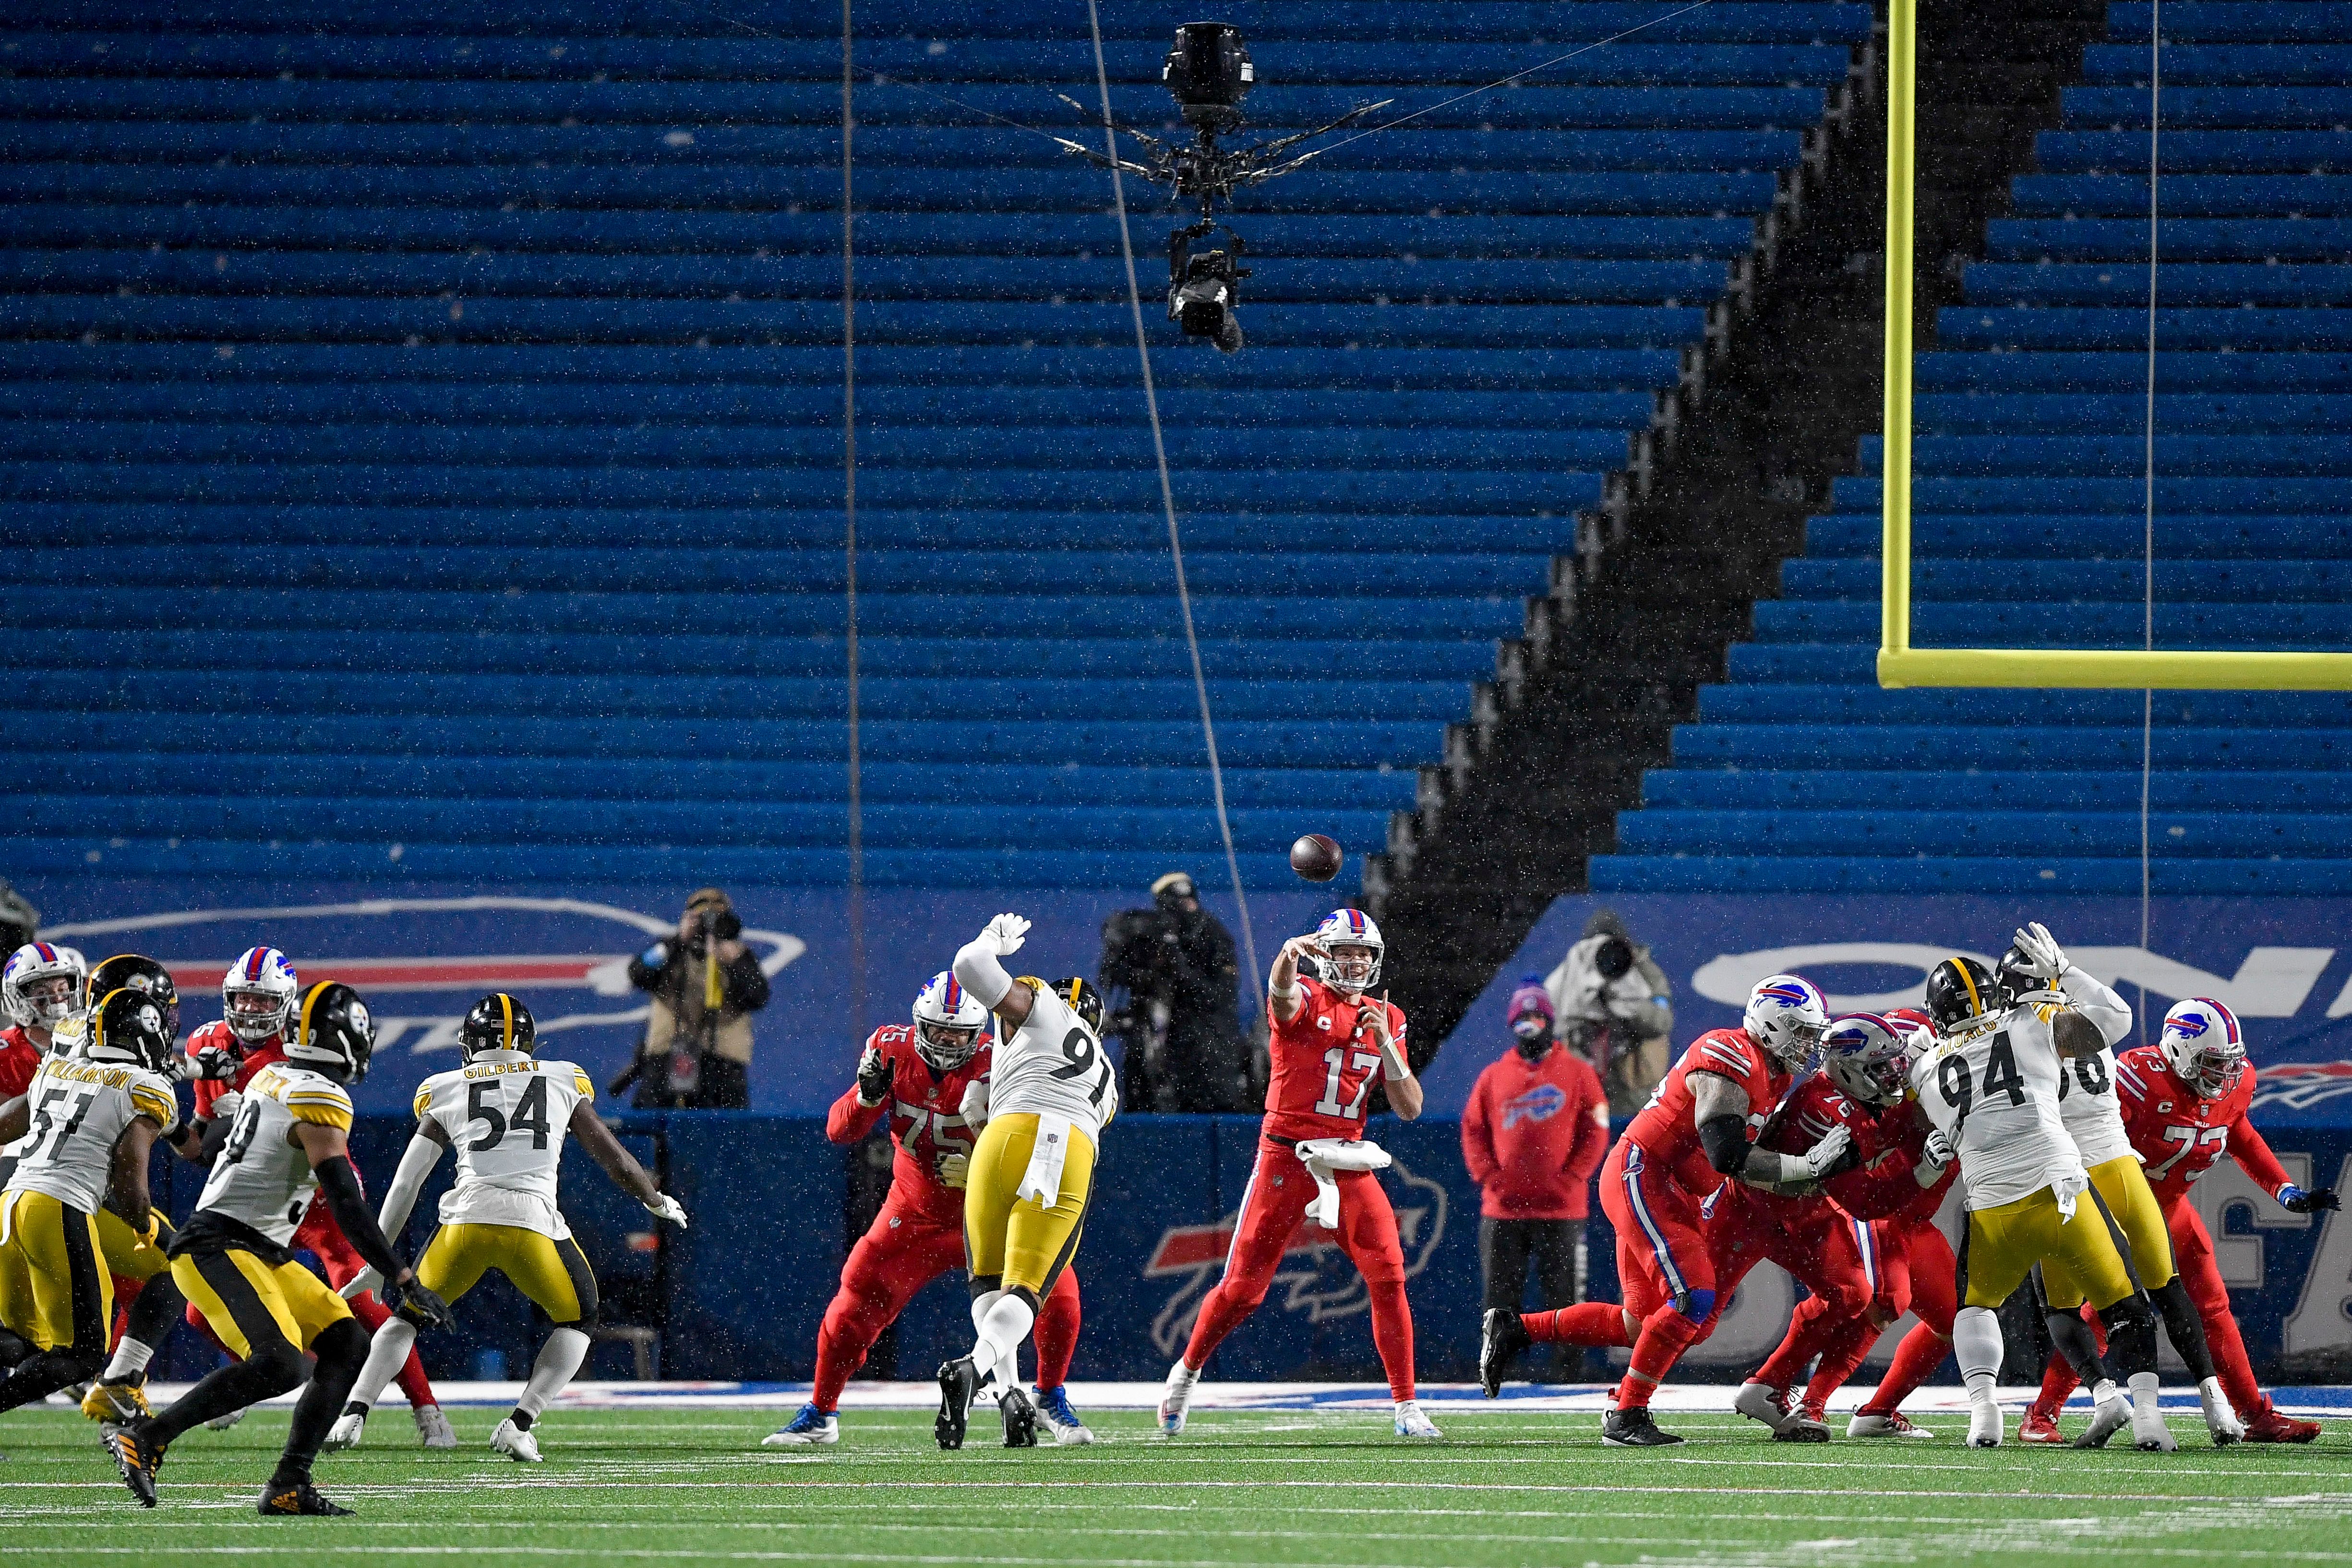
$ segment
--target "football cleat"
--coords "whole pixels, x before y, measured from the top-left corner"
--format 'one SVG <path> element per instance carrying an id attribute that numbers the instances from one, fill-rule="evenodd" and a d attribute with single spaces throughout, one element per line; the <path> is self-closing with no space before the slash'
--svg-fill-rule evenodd
<path id="1" fill-rule="evenodd" d="M 1199 1378 L 1199 1373 L 1187 1367 L 1181 1358 L 1170 1370 L 1158 1409 L 1160 1425 L 1163 1435 L 1169 1437 L 1179 1435 L 1185 1428 L 1190 1396 Z"/>
<path id="2" fill-rule="evenodd" d="M 340 1452 L 358 1446 L 362 1440 L 367 1412 L 364 1408 L 349 1407 L 334 1422 L 321 1446 L 321 1452 Z"/>
<path id="3" fill-rule="evenodd" d="M 206 1429 L 215 1431 L 226 1431 L 238 1424 L 247 1413 L 246 1408 L 241 1407 L 223 1416 L 209 1419 L 203 1424 Z"/>
<path id="4" fill-rule="evenodd" d="M 142 1385 L 131 1383 L 92 1385 L 80 1402 L 80 1409 L 86 1416 L 94 1420 L 123 1422 L 137 1416 L 148 1416 L 153 1414 Z"/>
<path id="5" fill-rule="evenodd" d="M 509 1416 L 501 1422 L 493 1433 L 491 1443 L 493 1448 L 519 1463 L 537 1464 L 543 1461 L 534 1433 L 518 1427 Z"/>
<path id="6" fill-rule="evenodd" d="M 937 1375 L 940 1394 L 940 1406 L 935 1422 L 935 1437 L 940 1449 L 959 1450 L 964 1443 L 970 1409 L 980 1382 L 979 1375 L 970 1356 L 942 1364 Z"/>
<path id="7" fill-rule="evenodd" d="M 1910 1422 L 1900 1411 L 1883 1414 L 1858 1412 L 1849 1419 L 1847 1434 L 1848 1438 L 1883 1437 L 1935 1439 L 1939 1434 Z"/>
<path id="8" fill-rule="evenodd" d="M 762 1439 L 762 1447 L 830 1446 L 837 1443 L 839 1436 L 838 1414 L 821 1411 L 813 1401 L 803 1405 L 793 1421 Z"/>
<path id="9" fill-rule="evenodd" d="M 2030 1409 L 2021 1419 L 2016 1439 L 2024 1444 L 2048 1446 L 2063 1445 L 2066 1441 L 2054 1416 L 2037 1405 Z"/>
<path id="10" fill-rule="evenodd" d="M 1035 1407 L 1024 1389 L 1015 1386 L 1004 1390 L 997 1399 L 1003 1429 L 1003 1446 L 1009 1448 L 1035 1448 L 1037 1417 Z"/>
<path id="11" fill-rule="evenodd" d="M 1612 1409 L 1604 1416 L 1602 1440 L 1604 1446 L 1646 1448 L 1675 1445 L 1684 1442 L 1683 1437 L 1660 1430 L 1647 1406 L 1624 1410 Z"/>
<path id="12" fill-rule="evenodd" d="M 1734 1407 L 1738 1414 L 1770 1427 L 1777 1437 L 1784 1427 L 1800 1417 L 1790 1409 L 1787 1394 L 1761 1382 L 1752 1380 L 1743 1384 L 1735 1397 Z"/>
<path id="13" fill-rule="evenodd" d="M 294 1485 L 283 1486 L 274 1483 L 264 1488 L 257 1507 L 257 1512 L 264 1517 L 322 1516 L 344 1517 L 352 1516 L 353 1511 L 341 1506 L 323 1497 L 308 1479 Z"/>
<path id="14" fill-rule="evenodd" d="M 2174 1452 L 2179 1445 L 2152 1398 L 2144 1411 L 2134 1400 L 2130 1421 L 2135 1447 L 2143 1452 Z"/>
<path id="15" fill-rule="evenodd" d="M 153 1418 L 141 1417 L 129 1422 L 106 1421 L 100 1427 L 101 1442 L 131 1491 L 142 1506 L 151 1509 L 157 1506 L 155 1478 L 164 1456 L 164 1448 L 147 1434 Z"/>
<path id="16" fill-rule="evenodd" d="M 457 1437 L 449 1420 L 437 1404 L 412 1407 L 412 1415 L 418 1431 L 422 1446 L 428 1449 L 454 1450 L 457 1446 Z"/>
<path id="17" fill-rule="evenodd" d="M 1416 1400 L 1407 1400 L 1394 1406 L 1394 1432 L 1397 1437 L 1422 1439 L 1437 1439 L 1443 1437 L 1442 1433 L 1421 1409 Z"/>
<path id="18" fill-rule="evenodd" d="M 2130 1400 L 2120 1393 L 2095 1406 L 2090 1427 L 2073 1445 L 2079 1448 L 2103 1448 L 2112 1437 L 2133 1421 Z"/>
<path id="19" fill-rule="evenodd" d="M 1968 1443 L 1969 1447 L 1989 1448 L 2000 1447 L 2003 1438 L 2003 1415 L 1998 1405 L 1988 1400 L 1982 1403 L 1972 1402 Z"/>
<path id="20" fill-rule="evenodd" d="M 2318 1422 L 2284 1416 L 2273 1410 L 2247 1423 L 2244 1440 L 2252 1443 L 2308 1443 L 2314 1441 L 2322 1432 Z"/>
<path id="21" fill-rule="evenodd" d="M 1772 1440 L 1778 1442 L 1808 1443 L 1828 1443 L 1832 1438 L 1827 1424 L 1808 1413 L 1801 1411 L 1791 1415 L 1786 1422 L 1773 1432 Z"/>
<path id="22" fill-rule="evenodd" d="M 1032 1397 L 1038 1415 L 1045 1423 L 1058 1446 L 1081 1446 L 1096 1441 L 1095 1434 L 1086 1427 L 1070 1404 L 1066 1386 L 1057 1385 L 1051 1389 L 1037 1388 Z"/>
<path id="23" fill-rule="evenodd" d="M 1518 1312 L 1506 1308 L 1491 1308 L 1485 1313 L 1478 1369 L 1482 1390 L 1487 1398 L 1497 1398 L 1506 1374 L 1513 1361 L 1532 1343 Z"/>
<path id="24" fill-rule="evenodd" d="M 2217 1378 L 2206 1378 L 2200 1383 L 2200 1406 L 2212 1443 L 2217 1447 L 2236 1443 L 2245 1437 L 2245 1427 L 2237 1416 Z"/>

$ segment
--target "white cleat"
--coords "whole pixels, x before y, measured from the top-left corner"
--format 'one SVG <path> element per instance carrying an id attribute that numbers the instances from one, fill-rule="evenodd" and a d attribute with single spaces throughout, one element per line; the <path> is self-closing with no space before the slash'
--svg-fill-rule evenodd
<path id="1" fill-rule="evenodd" d="M 238 1424 L 247 1415 L 246 1408 L 240 1408 L 226 1415 L 209 1419 L 203 1424 L 208 1430 L 226 1431 Z"/>
<path id="2" fill-rule="evenodd" d="M 1857 1413 L 1850 1418 L 1846 1436 L 1850 1438 L 1894 1437 L 1936 1440 L 1939 1434 L 1911 1422 L 1899 1412 L 1885 1415 Z"/>
<path id="3" fill-rule="evenodd" d="M 1968 1443 L 1970 1448 L 1990 1448 L 2000 1446 L 2003 1439 L 2003 1414 L 1997 1404 L 1987 1401 L 1982 1403 L 1972 1403 Z"/>
<path id="4" fill-rule="evenodd" d="M 1199 1372 L 1187 1367 L 1180 1358 L 1170 1371 L 1158 1409 L 1160 1427 L 1164 1437 L 1173 1437 L 1181 1433 L 1185 1427 L 1190 1396 L 1199 1378 Z"/>
<path id="5" fill-rule="evenodd" d="M 1421 1409 L 1416 1399 L 1396 1403 L 1394 1409 L 1394 1431 L 1397 1437 L 1422 1439 L 1442 1439 L 1443 1434 Z"/>
<path id="6" fill-rule="evenodd" d="M 2136 1448 L 2147 1452 L 2174 1452 L 2178 1445 L 2160 1412 L 2151 1399 L 2144 1411 L 2136 1400 L 2129 1418 Z"/>
<path id="7" fill-rule="evenodd" d="M 2090 1426 L 2082 1437 L 2076 1438 L 2074 1447 L 2084 1448 L 2102 1448 L 2115 1434 L 2132 1423 L 2134 1418 L 2130 1401 L 2120 1392 L 2095 1404 Z"/>
<path id="8" fill-rule="evenodd" d="M 1785 1395 L 1760 1381 L 1748 1381 L 1740 1386 L 1734 1402 L 1735 1411 L 1744 1416 L 1768 1426 L 1777 1434 L 1802 1416 L 1801 1412 L 1792 1413 L 1788 1406 Z"/>
<path id="9" fill-rule="evenodd" d="M 323 1452 L 339 1452 L 359 1446 L 362 1439 L 366 1417 L 364 1414 L 348 1412 L 335 1421 L 321 1446 Z"/>
<path id="10" fill-rule="evenodd" d="M 541 1463 L 541 1456 L 533 1433 L 519 1428 L 510 1417 L 502 1421 L 493 1434 L 491 1444 L 495 1449 L 519 1463 Z"/>
<path id="11" fill-rule="evenodd" d="M 2245 1430 L 2216 1377 L 2200 1381 L 2199 1392 L 2203 1414 L 2212 1443 L 2218 1448 L 2243 1440 Z"/>
<path id="12" fill-rule="evenodd" d="M 1086 1446 L 1096 1442 L 1096 1436 L 1083 1422 L 1069 1402 L 1066 1388 L 1058 1387 L 1051 1390 L 1034 1389 L 1032 1396 L 1037 1416 L 1045 1424 L 1057 1446 Z"/>
<path id="13" fill-rule="evenodd" d="M 455 1450 L 457 1446 L 457 1439 L 451 1424 L 438 1405 L 429 1405 L 411 1409 L 423 1448 L 436 1450 Z"/>

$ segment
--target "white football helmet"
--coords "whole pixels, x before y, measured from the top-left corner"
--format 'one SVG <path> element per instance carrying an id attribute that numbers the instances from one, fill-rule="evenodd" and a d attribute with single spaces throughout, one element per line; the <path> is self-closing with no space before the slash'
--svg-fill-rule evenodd
<path id="1" fill-rule="evenodd" d="M 282 952 L 273 947 L 257 946 L 247 950 L 226 969 L 222 984 L 223 1016 L 234 1036 L 248 1044 L 257 1044 L 282 1033 L 289 1024 L 301 986 L 294 966 Z"/>
<path id="2" fill-rule="evenodd" d="M 1326 983 L 1343 992 L 1359 995 L 1379 982 L 1383 964 L 1385 946 L 1378 926 L 1369 915 L 1355 908 L 1341 908 L 1333 911 L 1319 923 L 1315 935 L 1328 958 L 1319 966 Z"/>
<path id="3" fill-rule="evenodd" d="M 2208 1100 L 2220 1098 L 2236 1086 L 2246 1070 L 2247 1052 L 2238 1019 L 2227 1006 L 2210 998 L 2194 998 L 2175 1003 L 2165 1018 L 2159 1043 L 2175 1074 L 2194 1092 Z"/>
<path id="4" fill-rule="evenodd" d="M 1860 1103 L 1874 1106 L 1892 1104 L 1901 1100 L 1908 1083 L 1909 1043 L 1904 1028 L 1876 1013 L 1846 1014 L 1832 1020 L 1822 1040 L 1822 1070 L 1843 1094 Z"/>
<path id="5" fill-rule="evenodd" d="M 923 986 L 911 1009 L 918 1053 L 932 1068 L 944 1073 L 966 1064 L 977 1052 L 989 1017 L 987 1009 L 961 986 L 951 971 L 940 971 Z"/>
<path id="6" fill-rule="evenodd" d="M 1811 1061 L 1830 1022 L 1823 995 L 1811 982 L 1793 975 L 1777 974 L 1757 983 L 1746 1006 L 1743 1021 L 1747 1033 L 1788 1071 L 1800 1071 Z"/>
<path id="7" fill-rule="evenodd" d="M 0 972 L 0 998 L 10 1021 L 19 1027 L 52 1030 L 78 1008 L 88 968 L 82 955 L 74 948 L 37 941 L 22 946 L 12 954 Z"/>

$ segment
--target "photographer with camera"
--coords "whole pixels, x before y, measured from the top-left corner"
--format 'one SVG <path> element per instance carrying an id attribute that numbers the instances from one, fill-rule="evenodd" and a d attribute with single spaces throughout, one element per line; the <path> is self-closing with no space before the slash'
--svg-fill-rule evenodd
<path id="1" fill-rule="evenodd" d="M 1629 1117 L 1642 1108 L 1671 1063 L 1667 1039 L 1673 1029 L 1672 986 L 1646 946 L 1635 945 L 1619 915 L 1603 908 L 1589 918 L 1580 938 L 1543 982 L 1556 1016 L 1555 1035 L 1590 1062 L 1602 1080 L 1612 1117 Z"/>
<path id="2" fill-rule="evenodd" d="M 770 998 L 770 983 L 757 958 L 740 940 L 742 925 L 727 895 L 718 888 L 704 888 L 688 899 L 675 937 L 657 942 L 630 960 L 627 975 L 633 986 L 650 996 L 650 1017 L 634 1064 L 607 1092 L 616 1096 L 635 1083 L 636 1108 L 748 1109 L 752 1033 L 748 1015 L 765 1007 Z"/>
<path id="3" fill-rule="evenodd" d="M 1201 906 L 1192 877 L 1176 871 L 1152 883 L 1153 907 L 1121 911 L 1106 920 L 1098 984 L 1117 1002 L 1105 1031 L 1124 1039 L 1122 1103 L 1139 1110 L 1202 1113 L 1245 1112 L 1252 1109 L 1250 1053 L 1240 1026 L 1236 949 L 1231 934 Z"/>

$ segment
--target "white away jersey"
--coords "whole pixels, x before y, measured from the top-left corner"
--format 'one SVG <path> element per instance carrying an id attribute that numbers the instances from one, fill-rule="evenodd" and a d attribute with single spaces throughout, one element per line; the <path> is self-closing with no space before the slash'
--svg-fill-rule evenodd
<path id="1" fill-rule="evenodd" d="M 265 1067 L 247 1083 L 236 1121 L 198 1199 L 197 1214 L 211 1213 L 245 1225 L 281 1247 L 289 1245 L 318 1186 L 315 1172 L 293 1131 L 299 1123 L 332 1127 L 348 1133 L 352 1124 L 352 1104 L 345 1089 L 330 1078 L 284 1061 Z"/>
<path id="2" fill-rule="evenodd" d="M 41 1192 L 87 1214 L 98 1211 L 109 1187 L 115 1146 L 134 1118 L 146 1115 L 165 1134 L 178 1124 L 173 1086 L 160 1074 L 132 1063 L 85 1061 L 52 1054 L 44 1061 L 26 1092 L 32 1120 L 7 1189 Z"/>
<path id="3" fill-rule="evenodd" d="M 1027 1019 L 1011 1037 L 994 1046 L 989 1100 L 990 1117 L 1025 1113 L 1066 1116 L 1098 1147 L 1101 1129 L 1118 1112 L 1116 1072 L 1094 1033 L 1064 998 L 1048 988 L 1037 992 Z"/>
<path id="4" fill-rule="evenodd" d="M 2080 967 L 2069 967 L 2059 986 L 2067 1001 L 2098 1029 L 2105 1047 L 2095 1056 L 2080 1056 L 2063 1063 L 2058 1089 L 2061 1119 L 2087 1168 L 2117 1159 L 2137 1157 L 2123 1123 L 2116 1094 L 2114 1045 L 2128 1034 L 2134 1019 L 2129 1006 L 2116 992 Z"/>
<path id="5" fill-rule="evenodd" d="M 1914 1061 L 1909 1079 L 1923 1108 L 1958 1151 L 1966 1205 L 1971 1211 L 1997 1207 L 2050 1186 L 2065 1206 L 2088 1185 L 2082 1159 L 2062 1122 L 2057 1100 L 2059 1074 L 2068 1064 L 2058 1056 L 2047 1020 L 2032 1009 L 2020 1007 L 1995 1022 L 1945 1040 Z"/>
<path id="6" fill-rule="evenodd" d="M 442 1224 L 492 1224 L 529 1228 L 560 1240 L 572 1235 L 557 1206 L 558 1169 L 573 1107 L 593 1100 L 593 1087 L 583 1071 L 567 1061 L 541 1061 L 521 1051 L 494 1051 L 482 1053 L 463 1068 L 430 1077 L 419 1087 L 413 1104 L 419 1120 L 437 1125 L 457 1154 L 457 1185 L 439 1201 Z"/>

